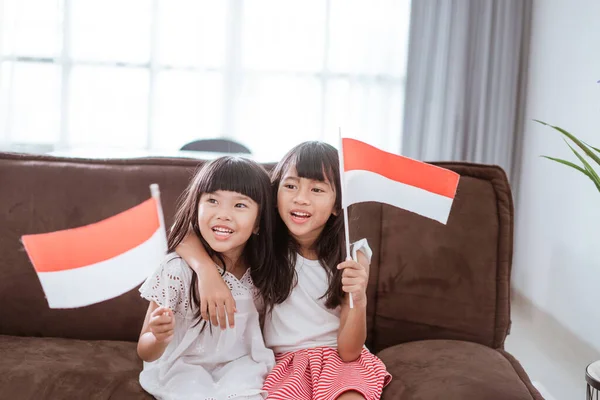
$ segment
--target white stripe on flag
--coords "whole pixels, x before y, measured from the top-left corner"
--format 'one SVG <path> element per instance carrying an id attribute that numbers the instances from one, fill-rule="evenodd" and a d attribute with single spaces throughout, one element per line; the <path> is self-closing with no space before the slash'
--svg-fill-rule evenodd
<path id="1" fill-rule="evenodd" d="M 159 228 L 148 240 L 126 252 L 107 260 L 79 268 L 60 271 L 37 273 L 47 298 L 50 308 L 69 308 L 82 307 L 116 297 L 129 291 L 144 281 L 160 264 L 164 256 L 164 233 Z"/>
<path id="2" fill-rule="evenodd" d="M 371 201 L 384 203 L 410 211 L 446 224 L 453 203 L 453 199 L 387 178 L 374 172 L 363 170 L 353 170 L 344 172 L 344 176 L 346 181 L 346 189 L 343 200 L 345 206 L 357 203 Z"/>

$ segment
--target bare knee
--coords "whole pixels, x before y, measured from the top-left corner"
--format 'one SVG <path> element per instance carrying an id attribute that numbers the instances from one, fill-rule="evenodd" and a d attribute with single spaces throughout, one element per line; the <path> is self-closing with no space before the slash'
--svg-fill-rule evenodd
<path id="1" fill-rule="evenodd" d="M 337 400 L 365 400 L 365 397 L 363 396 L 359 393 L 355 391 L 350 391 L 344 393 L 337 397 Z"/>

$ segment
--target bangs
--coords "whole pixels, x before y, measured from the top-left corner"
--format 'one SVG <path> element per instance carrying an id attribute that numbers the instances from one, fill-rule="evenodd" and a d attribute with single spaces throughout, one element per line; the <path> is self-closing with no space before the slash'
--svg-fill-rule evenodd
<path id="1" fill-rule="evenodd" d="M 295 166 L 298 177 L 325 182 L 326 179 L 334 189 L 338 192 L 339 170 L 339 160 L 337 150 L 331 146 L 325 144 L 321 142 L 308 142 L 298 147 L 293 157 L 289 158 L 286 168 L 286 171 L 290 166 Z"/>
<path id="2" fill-rule="evenodd" d="M 220 190 L 236 192 L 241 194 L 250 198 L 258 204 L 265 204 L 264 194 L 257 182 L 264 181 L 268 182 L 268 173 L 260 167 L 255 166 L 252 162 L 247 159 L 227 156 L 215 160 L 208 165 L 198 188 L 200 193 L 213 193 Z"/>

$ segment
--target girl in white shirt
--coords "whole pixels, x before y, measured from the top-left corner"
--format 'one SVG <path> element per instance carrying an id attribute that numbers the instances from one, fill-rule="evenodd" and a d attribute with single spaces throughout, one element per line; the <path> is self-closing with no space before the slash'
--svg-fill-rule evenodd
<path id="1" fill-rule="evenodd" d="M 343 217 L 341 205 L 338 151 L 324 142 L 307 142 L 293 148 L 274 169 L 271 180 L 277 203 L 278 214 L 274 239 L 278 268 L 274 271 L 276 284 L 264 294 L 267 311 L 264 327 L 265 344 L 275 351 L 277 363 L 265 381 L 264 389 L 269 392 L 268 399 L 320 400 L 339 399 L 379 399 L 383 388 L 392 379 L 383 363 L 364 347 L 366 336 L 366 291 L 371 252 L 365 239 L 355 243 L 353 249 L 354 261 L 345 257 Z M 207 290 L 206 313 L 224 315 L 226 308 L 233 308 L 217 276 L 206 267 L 208 263 L 202 250 L 190 236 L 177 250 L 212 288 Z M 353 296 L 354 308 L 349 307 L 349 295 Z M 212 318 L 213 323 L 219 323 L 218 319 Z"/>
<path id="2" fill-rule="evenodd" d="M 140 289 L 141 295 L 150 302 L 138 343 L 138 354 L 145 364 L 140 376 L 140 385 L 157 399 L 198 399 L 202 400 L 265 399 L 266 391 L 262 389 L 265 377 L 275 363 L 273 352 L 265 347 L 259 321 L 260 293 L 272 285 L 273 256 L 272 235 L 274 208 L 271 198 L 269 177 L 264 168 L 252 161 L 231 157 L 222 157 L 206 165 L 197 173 L 184 193 L 168 238 L 169 254 L 154 274 L 147 279 Z M 235 327 L 227 330 L 215 329 L 201 318 L 197 274 L 173 251 L 186 235 L 190 228 L 210 257 L 211 266 L 221 281 L 226 283 L 236 302 L 238 313 Z"/>

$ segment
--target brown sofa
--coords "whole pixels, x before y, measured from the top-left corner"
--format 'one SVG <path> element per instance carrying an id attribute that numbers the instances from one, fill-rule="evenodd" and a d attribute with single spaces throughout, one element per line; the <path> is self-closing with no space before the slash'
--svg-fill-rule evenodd
<path id="1" fill-rule="evenodd" d="M 412 400 L 443 399 L 447 400 L 542 399 L 517 361 L 502 348 L 510 327 L 510 305 L 509 294 L 513 230 L 513 207 L 510 189 L 504 172 L 497 167 L 457 163 L 440 163 L 463 176 L 447 227 L 390 206 L 372 203 L 355 206 L 352 210 L 352 237 L 367 237 L 374 251 L 369 294 L 368 346 L 383 359 L 394 378 L 382 398 Z M 159 182 L 167 225 L 172 219 L 176 201 L 199 161 L 183 159 L 81 160 L 0 153 L 0 377 L 0 399 L 149 399 L 137 382 L 142 363 L 136 355 L 136 342 L 147 304 L 135 289 L 115 299 L 80 309 L 54 310 L 48 308 L 40 284 L 19 240 L 22 234 L 45 232 L 84 225 L 110 216 L 137 204 L 149 197 L 149 183 Z"/>

